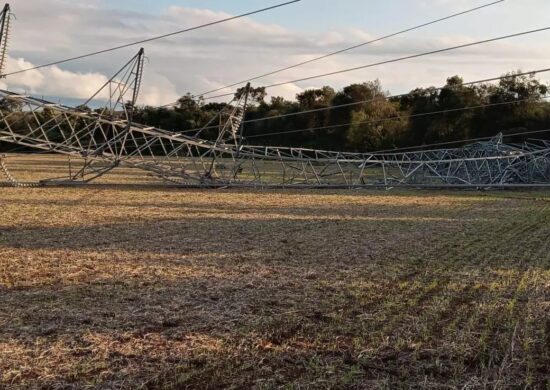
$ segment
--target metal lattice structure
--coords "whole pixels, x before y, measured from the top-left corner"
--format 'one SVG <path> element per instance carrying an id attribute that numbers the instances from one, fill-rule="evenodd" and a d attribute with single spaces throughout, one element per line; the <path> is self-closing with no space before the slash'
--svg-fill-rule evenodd
<path id="1" fill-rule="evenodd" d="M 387 188 L 398 186 L 471 187 L 550 186 L 550 143 L 543 141 L 533 141 L 522 144 L 504 144 L 501 135 L 489 141 L 472 144 L 461 148 L 410 152 L 378 153 L 350 153 L 296 148 L 246 145 L 243 136 L 243 124 L 250 92 L 250 84 L 208 124 L 192 136 L 140 124 L 133 120 L 143 75 L 144 53 L 143 48 L 87 101 L 79 108 L 73 108 L 34 97 L 0 90 L 0 141 L 43 153 L 62 154 L 81 161 L 80 168 L 67 176 L 43 180 L 40 184 L 88 183 L 120 167 L 139 169 L 145 175 L 153 175 L 170 184 L 209 187 L 232 186 L 348 188 L 379 186 Z M 9 19 L 9 5 L 0 18 L 0 70 L 3 66 Z M 217 139 L 213 140 L 202 139 L 204 130 L 219 122 Z M 10 173 L 4 161 L 0 160 L 1 171 L 12 185 L 22 186 Z M 102 109 L 92 110 L 86 107 L 94 99 L 102 99 L 106 101 Z"/>

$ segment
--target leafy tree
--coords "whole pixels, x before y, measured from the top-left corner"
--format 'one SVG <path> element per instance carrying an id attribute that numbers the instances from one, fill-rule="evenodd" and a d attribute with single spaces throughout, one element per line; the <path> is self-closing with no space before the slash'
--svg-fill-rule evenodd
<path id="1" fill-rule="evenodd" d="M 267 95 L 266 88 L 264 87 L 259 87 L 257 88 L 250 88 L 249 95 L 249 102 L 252 103 L 256 102 L 257 103 L 263 103 Z M 243 94 L 245 93 L 246 89 L 246 87 L 241 87 L 243 88 L 239 88 L 235 94 L 235 98 L 236 100 L 240 99 Z"/>
<path id="2" fill-rule="evenodd" d="M 352 123 L 347 134 L 347 137 L 350 147 L 357 151 L 373 151 L 390 148 L 397 146 L 407 127 L 407 120 L 402 118 L 400 113 L 398 104 L 387 100 L 379 99 L 365 105 L 361 110 L 352 111 Z"/>

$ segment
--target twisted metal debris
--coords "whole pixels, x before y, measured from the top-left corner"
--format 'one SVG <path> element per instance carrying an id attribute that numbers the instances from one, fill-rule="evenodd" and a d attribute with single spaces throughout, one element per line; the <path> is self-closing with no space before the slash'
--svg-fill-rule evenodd
<path id="1" fill-rule="evenodd" d="M 82 168 L 67 178 L 46 180 L 43 184 L 58 184 L 72 182 L 90 182 L 120 166 L 135 168 L 156 176 L 169 183 L 192 186 L 345 187 L 352 188 L 374 186 L 390 187 L 406 185 L 415 186 L 468 186 L 472 187 L 550 185 L 550 143 L 543 141 L 533 141 L 522 144 L 504 144 L 501 135 L 489 141 L 468 145 L 462 148 L 400 153 L 347 153 L 296 148 L 244 145 L 240 132 L 245 110 L 246 93 L 218 117 L 227 119 L 220 124 L 218 140 L 210 141 L 131 122 L 133 106 L 127 104 L 115 117 L 110 109 L 97 113 L 78 110 L 31 97 L 0 91 L 3 104 L 0 110 L 0 140 L 41 151 L 66 155 L 81 159 L 84 163 Z M 114 106 L 122 107 L 123 95 L 131 89 L 121 89 L 119 101 Z"/>

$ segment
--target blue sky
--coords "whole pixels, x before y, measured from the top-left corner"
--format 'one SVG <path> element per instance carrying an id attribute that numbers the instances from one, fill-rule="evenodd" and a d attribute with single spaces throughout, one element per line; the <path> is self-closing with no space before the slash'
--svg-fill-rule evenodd
<path id="1" fill-rule="evenodd" d="M 148 60 L 144 82 L 143 102 L 147 104 L 164 104 L 187 92 L 198 93 L 279 68 L 457 12 L 491 2 L 487 0 L 303 0 L 299 3 L 258 15 L 146 45 Z M 11 4 L 17 19 L 14 24 L 8 69 L 14 70 L 180 29 L 273 5 L 283 0 L 27 0 Z M 447 77 L 458 74 L 469 80 L 496 76 L 515 69 L 529 70 L 550 66 L 550 53 L 547 49 L 550 31 L 526 37 L 436 56 L 389 65 L 275 89 L 272 93 L 290 98 L 303 89 L 330 85 L 338 89 L 351 83 L 379 79 L 391 93 L 402 93 L 419 86 L 442 85 Z M 550 26 L 550 0 L 507 0 L 502 3 L 471 14 L 447 21 L 317 63 L 258 81 L 258 85 L 289 80 L 422 52 L 542 27 Z M 136 51 L 136 47 L 42 71 L 32 72 L 3 81 L 6 87 L 31 93 L 62 98 L 85 98 Z"/>

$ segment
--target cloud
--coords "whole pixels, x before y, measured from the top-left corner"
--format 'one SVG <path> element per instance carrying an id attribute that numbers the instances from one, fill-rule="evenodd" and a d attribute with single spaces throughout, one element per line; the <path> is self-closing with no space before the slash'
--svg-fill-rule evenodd
<path id="1" fill-rule="evenodd" d="M 107 77 L 99 73 L 80 73 L 64 70 L 56 66 L 39 70 L 35 70 L 25 73 L 9 76 L 7 80 L 3 80 L 4 86 L 14 91 L 25 92 L 29 94 L 36 94 L 52 96 L 63 96 L 77 98 L 83 98 L 90 97 L 102 85 L 107 81 Z M 21 58 L 15 59 L 8 56 L 7 67 L 9 72 L 31 68 L 36 65 Z"/>
<path id="2" fill-rule="evenodd" d="M 150 72 L 145 74 L 143 85 L 138 103 L 153 106 L 157 106 L 175 101 L 181 96 L 178 92 L 175 85 L 167 78 L 165 76 Z"/>
<path id="3" fill-rule="evenodd" d="M 97 92 L 110 79 L 105 75 L 95 72 L 82 73 L 64 70 L 56 66 L 10 76 L 8 80 L 1 80 L 0 87 L 17 92 L 41 96 L 51 96 L 63 98 L 79 99 L 83 102 L 87 100 Z M 179 96 L 174 85 L 166 77 L 150 71 L 146 76 L 147 83 L 143 83 L 140 95 L 140 104 L 151 105 L 160 105 L 168 99 L 176 100 Z M 21 58 L 17 59 L 8 57 L 8 70 L 15 71 L 32 68 L 36 65 Z M 108 89 L 103 89 L 96 97 L 98 101 L 109 99 Z"/>
<path id="4" fill-rule="evenodd" d="M 139 103 L 155 105 L 168 103 L 188 92 L 199 93 L 313 58 L 393 32 L 379 29 L 372 31 L 361 26 L 347 25 L 322 31 L 298 31 L 277 24 L 258 22 L 248 17 L 144 45 L 148 59 Z M 53 0 L 46 2 L 38 0 L 27 0 L 13 4 L 13 10 L 19 18 L 13 24 L 8 72 L 96 50 L 225 18 L 231 15 L 206 9 L 171 6 L 155 14 L 105 8 L 103 0 Z M 329 85 L 339 88 L 352 83 L 380 78 L 384 88 L 400 94 L 418 86 L 441 85 L 449 75 L 461 74 L 467 80 L 496 76 L 517 68 L 527 70 L 541 68 L 549 57 L 534 36 L 458 50 L 454 52 L 370 68 L 316 80 L 274 88 L 270 93 L 291 98 L 306 87 Z M 415 54 L 502 35 L 511 29 L 505 26 L 498 30 L 492 23 L 481 33 L 466 33 L 472 29 L 457 22 L 458 30 L 428 30 L 400 36 L 256 81 L 255 86 L 280 82 Z M 8 78 L 1 82 L 7 87 L 35 94 L 86 99 L 138 51 L 138 46 Z M 464 9 L 479 3 L 467 0 L 461 1 L 459 5 Z M 441 5 L 457 5 L 449 0 L 436 0 Z M 422 10 L 423 1 L 417 0 Z M 424 2 L 426 7 L 434 2 Z"/>

